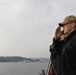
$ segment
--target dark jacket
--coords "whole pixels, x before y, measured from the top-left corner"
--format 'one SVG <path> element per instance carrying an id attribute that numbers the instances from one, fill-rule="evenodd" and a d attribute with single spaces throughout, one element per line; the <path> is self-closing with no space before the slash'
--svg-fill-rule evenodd
<path id="1" fill-rule="evenodd" d="M 61 75 L 61 49 L 63 45 L 63 41 L 60 41 L 60 39 L 55 40 L 55 37 L 53 40 L 53 45 L 52 43 L 53 48 L 50 47 L 51 57 L 51 65 L 53 65 L 54 71 L 54 75 Z"/>
<path id="2" fill-rule="evenodd" d="M 55 65 L 55 68 L 57 68 L 56 72 L 57 72 L 58 75 L 58 71 L 60 72 L 61 75 L 76 75 L 76 30 L 73 31 L 64 41 L 56 40 L 53 41 L 53 46 L 54 46 L 54 49 L 50 49 L 51 50 L 51 55 L 52 56 L 51 59 L 53 62 L 52 62 Z M 56 59 L 58 58 L 59 55 L 59 60 Z M 53 57 L 54 57 L 54 60 L 53 60 Z M 57 66 L 58 64 L 59 66 Z M 59 63 L 56 63 L 59 62 Z M 53 51 L 52 50 L 53 50 Z M 55 62 L 54 62 L 55 61 Z"/>

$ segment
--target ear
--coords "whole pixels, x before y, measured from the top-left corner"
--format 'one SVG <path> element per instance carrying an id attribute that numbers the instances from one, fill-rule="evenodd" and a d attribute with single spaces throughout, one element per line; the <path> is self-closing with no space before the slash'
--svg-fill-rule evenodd
<path id="1" fill-rule="evenodd" d="M 72 24 L 72 27 L 75 27 L 76 25 L 74 21 Z"/>

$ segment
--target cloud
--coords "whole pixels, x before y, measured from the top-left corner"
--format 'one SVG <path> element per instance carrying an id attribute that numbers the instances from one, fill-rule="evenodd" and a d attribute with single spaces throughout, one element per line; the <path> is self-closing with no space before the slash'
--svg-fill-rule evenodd
<path id="1" fill-rule="evenodd" d="M 15 56 L 17 55 L 27 57 L 49 57 L 50 53 L 49 55 L 49 46 L 52 42 L 52 39 L 54 35 L 55 29 L 58 25 L 58 23 L 62 21 L 63 20 L 65 16 L 72 14 L 76 15 L 75 14 L 76 12 L 75 8 L 76 4 L 75 5 L 76 1 L 72 0 L 72 1 L 67 0 L 65 3 L 65 1 L 57 0 L 58 1 L 54 0 L 3 0 L 1 1 L 0 2 L 0 12 L 1 10 L 0 15 L 0 46 L 1 44 L 0 51 L 0 55 L 3 56 L 10 56 L 15 55 Z"/>

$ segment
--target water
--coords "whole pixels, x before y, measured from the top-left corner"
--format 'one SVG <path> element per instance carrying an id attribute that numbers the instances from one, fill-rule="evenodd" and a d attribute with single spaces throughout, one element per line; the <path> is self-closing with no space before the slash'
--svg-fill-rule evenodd
<path id="1" fill-rule="evenodd" d="M 29 63 L 21 63 L 23 62 L 17 63 L 12 63 L 14 62 L 10 63 L 0 63 L 0 75 L 39 75 L 39 74 L 43 68 L 44 69 L 46 70 L 48 65 L 48 63 L 37 62 Z"/>

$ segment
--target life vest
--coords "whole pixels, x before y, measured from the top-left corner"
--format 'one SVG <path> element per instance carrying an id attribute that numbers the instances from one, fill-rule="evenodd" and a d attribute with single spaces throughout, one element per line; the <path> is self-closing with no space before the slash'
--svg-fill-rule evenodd
<path id="1" fill-rule="evenodd" d="M 51 66 L 49 71 L 49 75 L 54 75 L 54 70 L 52 66 Z"/>

